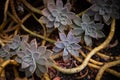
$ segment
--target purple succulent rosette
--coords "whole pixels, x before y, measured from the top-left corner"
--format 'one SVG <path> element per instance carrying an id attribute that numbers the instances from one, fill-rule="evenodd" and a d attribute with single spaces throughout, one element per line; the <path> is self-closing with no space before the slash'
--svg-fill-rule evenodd
<path id="1" fill-rule="evenodd" d="M 72 33 L 72 31 L 70 31 L 66 37 L 66 34 L 64 33 L 59 33 L 59 36 L 61 41 L 57 41 L 55 44 L 55 47 L 53 49 L 54 52 L 61 52 L 59 51 L 63 50 L 63 59 L 64 61 L 70 58 L 71 55 L 78 56 L 79 56 L 79 51 L 78 50 L 82 47 L 78 44 L 80 41 L 80 37 L 75 37 Z"/>
<path id="2" fill-rule="evenodd" d="M 37 76 L 42 76 L 42 74 L 47 72 L 48 71 L 48 67 L 52 65 L 50 64 L 53 62 L 50 62 L 50 58 L 49 60 L 51 53 L 52 55 L 52 51 L 48 50 L 47 50 L 45 46 L 39 46 L 38 48 L 37 44 L 36 39 L 33 40 L 29 43 L 31 44 L 25 43 L 24 44 L 28 45 L 25 50 L 21 51 L 19 51 L 17 52 L 17 56 L 15 60 L 19 63 L 21 63 L 21 67 L 25 72 L 27 77 L 28 76 L 29 77 L 30 76 L 35 72 Z"/>
<path id="3" fill-rule="evenodd" d="M 99 38 L 105 37 L 104 33 L 101 31 L 104 25 L 101 23 L 96 23 L 92 20 L 90 18 L 87 14 L 83 14 L 82 16 L 82 20 L 80 17 L 78 17 L 73 20 L 74 24 L 70 26 L 74 27 L 73 28 L 73 31 L 72 31 L 74 35 L 79 36 L 84 36 L 84 40 L 87 46 L 92 46 L 92 38 L 98 39 Z"/>
<path id="4" fill-rule="evenodd" d="M 101 21 L 102 17 L 104 21 L 104 22 L 109 25 L 111 22 L 111 18 L 119 19 L 120 17 L 119 13 L 120 9 L 119 5 L 120 3 L 120 1 L 118 0 L 92 0 L 92 2 L 93 4 L 88 12 L 89 16 L 91 13 L 94 17 L 94 20 L 99 21 Z"/>
<path id="5" fill-rule="evenodd" d="M 10 42 L 3 47 L 0 48 L 0 57 L 1 57 L 6 60 L 7 60 L 14 56 L 15 54 L 16 56 L 17 51 L 22 50 L 26 47 L 24 44 L 24 42 L 27 42 L 28 38 L 28 36 L 25 36 L 21 37 L 18 35 L 16 35 L 11 42 Z M 24 45 L 24 47 L 20 47 L 23 46 Z"/>
<path id="6" fill-rule="evenodd" d="M 71 5 L 68 1 L 64 6 L 62 0 L 56 0 L 56 2 L 55 4 L 54 0 L 48 0 L 47 3 L 47 8 L 44 8 L 42 11 L 43 15 L 40 19 L 45 25 L 46 23 L 46 27 L 51 28 L 56 27 L 54 28 L 58 28 L 58 30 L 62 32 L 63 31 L 67 28 L 67 25 L 71 25 L 72 23 L 72 19 L 75 18 L 76 15 L 74 14 L 76 13 L 70 12 L 71 8 Z"/>

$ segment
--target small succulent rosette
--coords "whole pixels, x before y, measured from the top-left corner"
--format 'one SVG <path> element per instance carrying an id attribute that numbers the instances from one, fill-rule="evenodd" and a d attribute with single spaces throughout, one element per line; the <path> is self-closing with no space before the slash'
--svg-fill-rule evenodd
<path id="1" fill-rule="evenodd" d="M 72 24 L 72 19 L 76 17 L 75 13 L 71 12 L 70 13 L 71 7 L 71 5 L 68 1 L 64 6 L 62 0 L 56 0 L 56 4 L 54 1 L 55 0 L 48 0 L 47 3 L 47 7 L 42 10 L 43 15 L 40 19 L 45 25 L 46 23 L 46 27 L 50 28 L 54 28 L 52 27 L 57 28 L 58 28 L 58 30 L 62 32 L 63 31 L 68 28 L 67 27 L 67 26 Z"/>

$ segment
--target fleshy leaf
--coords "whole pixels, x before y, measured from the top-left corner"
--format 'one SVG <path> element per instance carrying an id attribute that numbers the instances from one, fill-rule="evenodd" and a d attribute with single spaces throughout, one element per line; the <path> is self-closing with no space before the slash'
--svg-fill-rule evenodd
<path id="1" fill-rule="evenodd" d="M 68 52 L 66 48 L 65 49 L 64 47 L 63 56 L 67 56 L 68 54 Z"/>
<path id="2" fill-rule="evenodd" d="M 36 59 L 34 60 L 39 60 L 40 56 L 40 53 L 36 51 L 37 52 L 33 54 L 33 57 Z"/>
<path id="3" fill-rule="evenodd" d="M 39 19 L 43 22 L 41 23 L 48 23 L 48 21 L 47 17 L 43 16 Z"/>
<path id="4" fill-rule="evenodd" d="M 73 22 L 78 26 L 82 25 L 81 24 L 81 19 L 77 16 L 74 20 L 73 18 Z"/>
<path id="5" fill-rule="evenodd" d="M 36 65 L 32 65 L 31 67 L 30 65 L 29 71 L 33 74 L 34 73 L 36 69 Z"/>
<path id="6" fill-rule="evenodd" d="M 42 14 L 47 17 L 49 14 L 50 16 L 50 13 L 47 8 L 46 8 L 42 10 Z"/>
<path id="7" fill-rule="evenodd" d="M 95 4 L 94 3 L 91 7 L 92 10 L 95 11 L 99 11 L 99 7 Z"/>
<path id="8" fill-rule="evenodd" d="M 20 42 L 16 41 L 11 43 L 10 42 L 9 48 L 13 49 L 14 50 L 18 48 L 20 44 L 18 43 Z"/>
<path id="9" fill-rule="evenodd" d="M 30 49 L 33 51 L 37 51 L 37 44 L 36 39 L 33 39 L 30 43 Z"/>
<path id="10" fill-rule="evenodd" d="M 51 28 L 55 25 L 53 24 L 54 22 L 49 21 L 46 25 L 46 27 Z"/>
<path id="11" fill-rule="evenodd" d="M 105 34 L 101 31 L 97 31 L 96 34 L 97 38 L 101 38 L 105 37 Z"/>
<path id="12" fill-rule="evenodd" d="M 63 6 L 66 7 L 68 10 L 69 12 L 71 10 L 71 6 L 70 2 L 68 2 Z"/>
<path id="13" fill-rule="evenodd" d="M 36 68 L 36 71 L 35 72 L 38 77 L 41 77 L 43 73 L 38 69 L 40 68 Z"/>
<path id="14" fill-rule="evenodd" d="M 44 54 L 46 50 L 46 47 L 44 46 L 39 46 L 38 49 L 38 53 L 39 51 L 42 55 L 42 52 Z"/>
<path id="15" fill-rule="evenodd" d="M 87 36 L 84 36 L 85 43 L 86 45 L 91 47 L 92 45 L 92 41 L 91 37 Z"/>
<path id="16" fill-rule="evenodd" d="M 49 57 L 54 53 L 50 50 L 46 50 L 45 55 L 44 53 L 44 57 L 49 59 Z"/>
<path id="17" fill-rule="evenodd" d="M 47 18 L 49 21 L 53 22 L 55 19 L 53 15 L 48 15 Z"/>
<path id="18" fill-rule="evenodd" d="M 70 18 L 66 18 L 65 22 L 68 24 L 65 24 L 65 25 L 71 25 L 72 24 L 72 22 Z M 72 16 L 71 16 L 72 17 Z M 64 24 L 63 25 L 64 25 Z"/>
<path id="19" fill-rule="evenodd" d="M 79 51 L 75 50 L 71 50 L 70 54 L 71 53 L 73 55 L 78 57 L 79 55 Z"/>
<path id="20" fill-rule="evenodd" d="M 53 4 L 55 3 L 48 3 L 48 7 L 47 5 L 48 10 L 52 13 L 52 11 L 57 7 Z"/>
<path id="21" fill-rule="evenodd" d="M 74 36 L 72 32 L 72 30 L 70 31 L 69 32 L 67 36 L 68 41 L 71 41 L 69 42 L 73 41 L 74 37 Z"/>
<path id="22" fill-rule="evenodd" d="M 28 35 L 24 35 L 22 38 L 22 42 L 27 42 L 29 37 Z"/>
<path id="23" fill-rule="evenodd" d="M 41 73 L 46 73 L 48 70 L 46 66 L 41 65 L 37 65 L 38 68 L 36 68 L 40 70 L 39 71 L 43 72 Z"/>
<path id="24" fill-rule="evenodd" d="M 104 24 L 100 23 L 96 23 L 96 25 L 95 25 L 97 30 L 102 30 L 104 26 Z"/>
<path id="25" fill-rule="evenodd" d="M 47 59 L 43 57 L 41 58 L 37 61 L 37 64 L 44 65 L 46 65 L 47 60 L 45 60 Z"/>
<path id="26" fill-rule="evenodd" d="M 100 7 L 99 14 L 101 15 L 105 15 L 105 13 L 103 9 L 101 8 Z"/>
<path id="27" fill-rule="evenodd" d="M 67 29 L 64 25 L 60 25 L 60 27 L 58 27 L 58 29 L 61 33 L 62 32 Z"/>
<path id="28" fill-rule="evenodd" d="M 0 58 L 7 59 L 11 58 L 10 57 L 10 55 L 8 51 L 6 51 L 2 48 L 0 48 Z"/>
<path id="29" fill-rule="evenodd" d="M 101 16 L 100 15 L 96 13 L 94 17 L 95 22 L 96 21 L 100 21 L 101 20 Z"/>
<path id="30" fill-rule="evenodd" d="M 15 59 L 18 63 L 22 63 L 22 59 L 18 57 L 15 58 Z"/>
<path id="31" fill-rule="evenodd" d="M 75 13 L 71 12 L 68 12 L 67 15 L 68 15 L 70 19 L 72 19 L 76 18 L 76 17 Z"/>
<path id="32" fill-rule="evenodd" d="M 18 51 L 17 54 L 18 57 L 24 57 L 25 55 L 26 54 L 22 51 Z"/>
<path id="33" fill-rule="evenodd" d="M 54 21 L 54 26 L 57 27 L 61 26 L 60 25 L 60 23 L 56 21 L 55 23 Z"/>
<path id="34" fill-rule="evenodd" d="M 65 55 L 67 56 L 63 56 L 63 60 L 65 61 L 69 59 L 70 58 L 69 55 Z"/>
<path id="35" fill-rule="evenodd" d="M 72 44 L 72 49 L 77 50 L 78 50 L 82 47 L 78 44 Z"/>
<path id="36" fill-rule="evenodd" d="M 65 47 L 63 43 L 62 45 L 62 42 L 58 41 L 60 42 L 56 42 L 55 45 L 56 47 L 60 48 L 64 48 Z"/>
<path id="37" fill-rule="evenodd" d="M 62 41 L 66 41 L 67 37 L 66 37 L 65 33 L 59 33 L 59 36 Z"/>
<path id="38" fill-rule="evenodd" d="M 34 73 L 32 73 L 28 70 L 26 68 L 25 73 L 25 74 L 28 78 L 29 77 Z"/>
<path id="39" fill-rule="evenodd" d="M 58 14 L 57 10 L 53 10 L 51 14 L 53 14 L 51 15 L 55 17 L 59 15 Z"/>
<path id="40" fill-rule="evenodd" d="M 84 32 L 82 28 L 74 28 L 76 29 L 72 29 L 74 30 L 72 31 L 75 36 L 79 36 L 82 35 L 83 31 Z"/>
<path id="41" fill-rule="evenodd" d="M 88 22 L 90 21 L 90 17 L 86 14 L 83 14 L 82 17 L 82 21 L 87 23 Z"/>
<path id="42" fill-rule="evenodd" d="M 59 52 L 63 49 L 56 47 L 54 47 L 53 50 L 55 52 Z"/>
<path id="43" fill-rule="evenodd" d="M 30 64 L 26 63 L 27 62 L 22 62 L 22 67 L 20 68 L 24 68 L 22 69 L 29 67 Z"/>
<path id="44" fill-rule="evenodd" d="M 18 35 L 16 35 L 13 40 L 14 41 L 20 41 L 20 36 Z"/>
<path id="45" fill-rule="evenodd" d="M 61 10 L 63 8 L 63 4 L 62 0 L 56 0 L 56 5 L 57 9 Z"/>
<path id="46" fill-rule="evenodd" d="M 109 15 L 104 15 L 103 18 L 105 21 L 105 22 L 109 21 L 110 17 Z"/>

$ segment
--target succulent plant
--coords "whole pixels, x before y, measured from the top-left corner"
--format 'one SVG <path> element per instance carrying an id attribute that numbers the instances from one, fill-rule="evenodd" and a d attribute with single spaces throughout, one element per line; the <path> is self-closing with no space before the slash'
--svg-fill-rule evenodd
<path id="1" fill-rule="evenodd" d="M 82 47 L 78 44 L 80 41 L 80 37 L 75 37 L 72 32 L 71 30 L 66 37 L 65 33 L 59 33 L 59 38 L 60 36 L 61 41 L 57 41 L 55 44 L 55 47 L 53 49 L 54 52 L 61 52 L 59 51 L 63 50 L 63 59 L 64 61 L 70 58 L 70 55 L 79 56 L 79 52 L 77 51 Z"/>
<path id="2" fill-rule="evenodd" d="M 120 15 L 119 14 L 120 7 L 119 6 L 120 1 L 118 0 L 92 0 L 93 5 L 92 5 L 90 9 L 94 12 L 96 13 L 94 13 L 95 17 L 94 15 L 95 20 L 101 20 L 101 16 L 106 24 L 110 24 L 111 18 L 119 19 Z"/>
<path id="3" fill-rule="evenodd" d="M 43 9 L 42 12 L 44 16 L 43 16 L 39 19 L 44 23 L 46 24 L 46 27 L 51 28 L 56 27 L 54 28 L 58 28 L 58 30 L 62 32 L 62 31 L 66 29 L 66 26 L 72 24 L 72 19 L 75 18 L 76 15 L 74 14 L 76 13 L 70 12 L 71 6 L 69 2 L 67 2 L 64 6 L 62 0 L 56 0 L 56 4 L 54 1 L 55 0 L 46 0 L 48 1 L 44 1 L 47 2 L 47 8 Z"/>
<path id="4" fill-rule="evenodd" d="M 12 43 L 11 41 L 8 45 L 10 49 L 11 48 L 13 50 L 19 49 L 17 48 L 19 47 L 21 42 L 20 37 L 21 36 L 16 35 L 18 36 L 15 36 L 12 41 Z"/>
<path id="5" fill-rule="evenodd" d="M 19 64 L 20 62 L 22 67 L 21 68 L 25 71 L 26 75 L 26 76 L 30 76 L 35 72 L 37 76 L 41 76 L 43 73 L 47 72 L 48 68 L 52 63 L 51 59 L 50 58 L 51 53 L 52 55 L 52 51 L 48 50 L 47 50 L 45 46 L 39 46 L 38 48 L 37 43 L 35 39 L 30 42 L 30 44 L 26 41 L 28 41 L 28 36 L 23 36 L 22 38 L 18 35 L 16 36 L 15 36 L 13 40 L 11 41 L 13 42 L 8 43 L 8 44 L 1 48 L 0 49 L 0 58 L 2 58 L 6 60 L 11 58 L 13 55 L 17 55 L 15 59 Z"/>
<path id="6" fill-rule="evenodd" d="M 17 54 L 16 61 L 19 63 L 21 63 L 21 68 L 25 71 L 26 75 L 26 76 L 30 76 L 35 72 L 37 76 L 39 76 L 44 75 L 42 74 L 48 71 L 48 67 L 52 64 L 48 61 L 50 61 L 50 56 L 52 53 L 52 51 L 48 50 L 47 50 L 45 46 L 39 46 L 38 48 L 37 44 L 36 39 L 33 40 L 29 43 L 31 44 L 25 43 L 23 43 L 29 46 L 24 50 L 22 51 L 18 51 Z"/>
<path id="7" fill-rule="evenodd" d="M 103 32 L 101 31 L 103 27 L 103 24 L 101 23 L 96 23 L 92 20 L 90 18 L 87 14 L 83 14 L 82 16 L 82 20 L 80 17 L 78 17 L 73 20 L 74 24 L 72 25 L 73 29 L 73 31 L 72 31 L 74 35 L 78 36 L 82 36 L 83 35 L 84 36 L 84 40 L 86 44 L 86 45 L 91 46 L 92 46 L 92 38 L 97 38 L 95 39 L 101 38 L 105 36 Z"/>
<path id="8" fill-rule="evenodd" d="M 12 56 L 16 55 L 17 51 L 19 51 L 23 49 L 26 49 L 24 48 L 28 45 L 23 44 L 23 42 L 27 42 L 28 38 L 28 36 L 23 36 L 21 39 L 19 35 L 16 35 L 11 42 L 10 42 L 3 47 L 0 48 L 0 57 L 1 57 L 6 60 L 6 59 L 10 59 Z"/>
<path id="9" fill-rule="evenodd" d="M 9 54 L 10 48 L 9 47 L 5 45 L 5 46 L 0 48 L 0 58 L 4 59 L 5 60 L 11 59 L 10 58 L 10 52 Z"/>
<path id="10" fill-rule="evenodd" d="M 13 38 L 12 42 L 8 43 L 9 48 L 13 50 L 16 50 L 21 48 L 21 45 L 23 45 L 23 42 L 27 42 L 28 40 L 28 36 L 27 35 L 22 37 L 21 37 L 18 35 L 17 35 Z"/>

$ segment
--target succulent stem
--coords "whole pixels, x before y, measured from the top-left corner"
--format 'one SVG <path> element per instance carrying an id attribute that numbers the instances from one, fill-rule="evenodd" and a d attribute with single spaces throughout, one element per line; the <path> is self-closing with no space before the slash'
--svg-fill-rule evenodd
<path id="1" fill-rule="evenodd" d="M 120 56 L 110 56 L 100 52 L 97 52 L 96 55 L 97 55 L 101 58 L 105 60 L 107 59 L 107 60 L 111 59 L 115 59 L 116 60 L 120 59 Z M 84 48 L 90 51 L 92 50 L 92 48 L 85 46 Z"/>
<path id="2" fill-rule="evenodd" d="M 26 7 L 32 11 L 42 15 L 42 12 L 38 9 L 34 7 L 25 0 L 21 0 Z"/>
<path id="3" fill-rule="evenodd" d="M 90 62 L 95 64 L 98 65 L 103 65 L 105 63 L 97 61 L 93 59 L 90 59 Z M 81 50 L 79 51 L 84 58 L 86 58 L 87 55 Z"/>
<path id="4" fill-rule="evenodd" d="M 101 67 L 97 75 L 95 80 L 100 80 L 105 70 L 116 65 L 120 64 L 120 60 L 116 60 L 116 61 L 109 62 L 105 64 L 105 65 Z M 120 75 L 118 76 L 119 78 L 120 76 Z"/>
<path id="5" fill-rule="evenodd" d="M 53 43 L 57 42 L 56 41 L 46 37 L 33 32 L 28 29 L 22 24 L 21 25 L 22 29 L 31 34 L 32 35 L 36 36 L 49 42 Z"/>
<path id="6" fill-rule="evenodd" d="M 14 60 L 8 60 L 4 62 L 0 65 L 0 76 L 2 72 L 5 67 L 9 64 L 15 65 L 18 66 L 18 63 Z"/>

